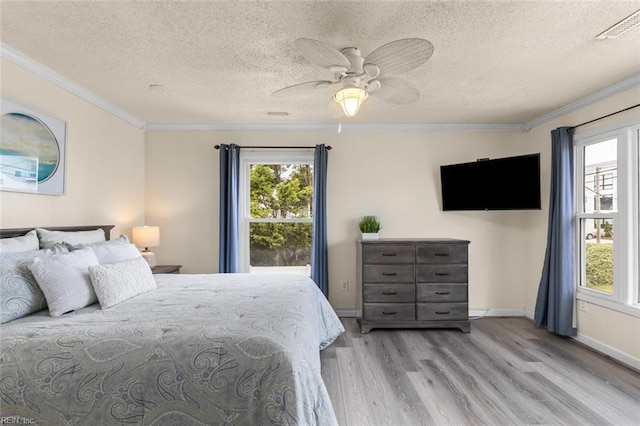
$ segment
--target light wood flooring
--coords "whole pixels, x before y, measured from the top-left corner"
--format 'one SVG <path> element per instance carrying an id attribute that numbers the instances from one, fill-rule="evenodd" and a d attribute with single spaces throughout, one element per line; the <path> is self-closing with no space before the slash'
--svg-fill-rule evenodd
<path id="1" fill-rule="evenodd" d="M 464 425 L 475 424 L 498 425 L 538 424 L 553 425 L 640 425 L 640 374 L 569 339 L 561 338 L 535 326 L 527 318 L 485 318 L 472 321 L 471 334 L 464 334 L 456 330 L 391 330 L 375 329 L 361 336 L 356 319 L 346 318 L 342 320 L 347 331 L 333 345 L 321 352 L 322 373 L 341 426 L 403 425 Z"/>

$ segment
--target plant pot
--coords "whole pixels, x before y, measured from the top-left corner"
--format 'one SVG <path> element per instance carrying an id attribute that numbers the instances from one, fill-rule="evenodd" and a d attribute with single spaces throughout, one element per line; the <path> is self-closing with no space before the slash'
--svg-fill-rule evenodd
<path id="1" fill-rule="evenodd" d="M 378 240 L 379 238 L 379 233 L 361 233 L 362 239 L 363 240 Z"/>

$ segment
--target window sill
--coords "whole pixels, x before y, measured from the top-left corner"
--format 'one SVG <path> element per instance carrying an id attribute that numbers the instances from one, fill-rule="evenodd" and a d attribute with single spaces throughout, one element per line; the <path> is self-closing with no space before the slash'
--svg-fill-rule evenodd
<path id="1" fill-rule="evenodd" d="M 640 305 L 637 304 L 631 305 L 609 299 L 598 295 L 594 292 L 579 289 L 576 295 L 576 299 L 585 301 L 591 304 L 603 307 L 612 310 L 640 318 Z"/>

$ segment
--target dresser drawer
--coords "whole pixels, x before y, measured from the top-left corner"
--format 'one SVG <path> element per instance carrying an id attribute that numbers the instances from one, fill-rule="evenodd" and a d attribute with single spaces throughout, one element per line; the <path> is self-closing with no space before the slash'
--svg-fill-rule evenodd
<path id="1" fill-rule="evenodd" d="M 468 248 L 466 244 L 431 244 L 429 245 L 418 245 L 416 251 L 417 263 L 437 264 L 468 263 Z"/>
<path id="2" fill-rule="evenodd" d="M 389 303 L 394 302 L 415 303 L 415 285 L 399 284 L 364 284 L 363 295 L 364 302 L 385 302 Z"/>
<path id="3" fill-rule="evenodd" d="M 415 303 L 364 303 L 364 313 L 363 320 L 368 321 L 394 322 L 405 321 L 415 321 Z"/>
<path id="4" fill-rule="evenodd" d="M 468 283 L 468 270 L 467 265 L 452 265 L 443 264 L 439 265 L 417 265 L 417 275 L 416 279 L 418 283 L 448 283 L 452 282 L 459 283 Z"/>
<path id="5" fill-rule="evenodd" d="M 390 264 L 415 263 L 415 246 L 383 244 L 376 244 L 374 245 L 365 245 L 363 248 L 363 263 Z"/>
<path id="6" fill-rule="evenodd" d="M 363 265 L 363 275 L 364 283 L 415 283 L 415 265 Z"/>
<path id="7" fill-rule="evenodd" d="M 466 284 L 417 284 L 416 296 L 416 300 L 418 303 L 425 302 L 468 302 L 468 291 Z"/>
<path id="8" fill-rule="evenodd" d="M 418 322 L 419 321 L 450 320 L 468 320 L 468 303 L 418 303 L 416 306 L 416 314 Z"/>

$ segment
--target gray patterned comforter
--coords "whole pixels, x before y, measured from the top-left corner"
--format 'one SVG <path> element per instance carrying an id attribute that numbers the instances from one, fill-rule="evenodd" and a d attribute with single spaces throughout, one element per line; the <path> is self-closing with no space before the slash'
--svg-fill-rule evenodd
<path id="1" fill-rule="evenodd" d="M 163 425 L 263 425 L 274 424 L 329 425 L 337 423 L 320 371 L 319 350 L 331 344 L 344 330 L 338 318 L 315 284 L 307 277 L 292 275 L 216 274 L 212 275 L 155 275 L 159 289 L 135 297 L 106 310 L 94 305 L 54 319 L 44 311 L 1 325 L 0 392 L 0 416 L 16 416 L 45 425 L 73 425 L 140 424 Z"/>

